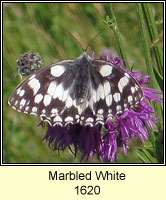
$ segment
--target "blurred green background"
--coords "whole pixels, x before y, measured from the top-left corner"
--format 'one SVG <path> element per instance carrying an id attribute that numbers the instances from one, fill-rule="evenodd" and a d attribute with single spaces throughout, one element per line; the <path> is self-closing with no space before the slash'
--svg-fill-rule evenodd
<path id="1" fill-rule="evenodd" d="M 45 135 L 46 129 L 37 126 L 40 121 L 38 118 L 20 113 L 8 106 L 7 101 L 12 92 L 21 81 L 17 73 L 17 65 L 16 61 L 23 52 L 31 51 L 40 53 L 44 63 L 43 67 L 48 65 L 58 60 L 71 59 L 75 59 L 83 52 L 79 46 L 67 32 L 60 28 L 61 26 L 70 31 L 72 34 L 81 44 L 84 49 L 92 38 L 105 27 L 103 21 L 107 14 L 108 3 L 4 3 L 3 6 L 3 163 L 80 163 L 79 158 L 75 158 L 68 150 L 59 153 L 51 151 L 45 141 L 43 143 L 42 139 Z M 114 8 L 122 39 L 123 44 L 127 55 L 127 60 L 134 60 L 134 70 L 142 71 L 146 74 L 145 62 L 143 53 L 141 39 L 135 5 L 134 3 L 114 3 Z M 105 29 L 92 43 L 88 51 L 91 56 L 92 48 L 95 52 L 97 57 L 104 49 L 108 48 L 117 49 L 115 42 L 113 33 L 111 29 Z M 117 162 L 120 163 L 129 163 L 133 162 L 138 163 L 142 162 L 136 156 L 134 152 L 134 144 L 128 153 L 128 156 L 124 156 L 121 149 L 119 152 Z M 162 3 L 151 3 L 156 22 L 162 20 L 163 16 L 163 7 Z M 87 162 L 101 162 L 94 158 Z M 140 142 L 135 142 L 135 145 L 141 147 Z M 162 31 L 162 25 L 158 25 L 159 31 Z"/>

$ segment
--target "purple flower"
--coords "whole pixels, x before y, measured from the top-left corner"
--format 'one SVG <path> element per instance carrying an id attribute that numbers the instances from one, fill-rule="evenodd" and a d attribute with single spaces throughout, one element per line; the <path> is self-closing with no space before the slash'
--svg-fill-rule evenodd
<path id="1" fill-rule="evenodd" d="M 102 58 L 107 61 L 112 63 L 126 71 L 129 74 L 139 83 L 142 88 L 144 100 L 139 103 L 135 109 L 131 109 L 127 110 L 119 116 L 114 116 L 114 120 L 107 120 L 104 125 L 97 125 L 93 127 L 87 126 L 82 126 L 78 124 L 70 125 L 66 127 L 62 127 L 58 126 L 52 127 L 48 124 L 48 129 L 44 139 L 48 142 L 49 146 L 54 150 L 64 150 L 68 148 L 76 158 L 78 152 L 79 150 L 82 154 L 81 160 L 86 158 L 86 159 L 94 157 L 96 155 L 103 160 L 104 163 L 111 162 L 115 162 L 117 154 L 118 148 L 122 146 L 125 156 L 127 153 L 127 146 L 129 141 L 132 141 L 133 137 L 138 139 L 143 142 L 149 139 L 149 135 L 147 129 L 148 126 L 154 132 L 153 124 L 158 122 L 157 116 L 154 110 L 150 104 L 150 101 L 157 101 L 162 103 L 162 99 L 155 95 L 162 95 L 162 92 L 148 87 L 143 87 L 143 85 L 149 85 L 150 76 L 146 76 L 142 77 L 142 72 L 132 72 L 123 66 L 123 62 L 132 62 L 130 61 L 125 61 L 118 57 L 114 58 L 107 53 Z M 91 58 L 94 59 L 94 52 Z"/>

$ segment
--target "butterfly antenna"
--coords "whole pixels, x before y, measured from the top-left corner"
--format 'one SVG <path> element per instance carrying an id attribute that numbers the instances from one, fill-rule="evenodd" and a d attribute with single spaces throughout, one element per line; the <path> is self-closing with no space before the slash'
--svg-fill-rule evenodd
<path id="1" fill-rule="evenodd" d="M 65 28 L 61 26 L 59 27 L 64 30 L 71 36 L 72 36 L 72 37 L 80 47 L 82 50 L 83 52 L 84 50 L 84 49 L 79 41 L 74 37 L 70 31 Z"/>
<path id="2" fill-rule="evenodd" d="M 93 42 L 105 29 L 109 27 L 104 27 L 102 30 L 97 33 L 95 37 L 91 40 L 90 41 L 84 51 L 88 51 L 87 50 L 92 42 Z"/>

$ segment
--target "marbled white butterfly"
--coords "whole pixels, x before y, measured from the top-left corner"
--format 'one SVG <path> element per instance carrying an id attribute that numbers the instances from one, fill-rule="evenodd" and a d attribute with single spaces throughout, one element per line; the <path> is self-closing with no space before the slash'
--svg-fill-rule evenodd
<path id="1" fill-rule="evenodd" d="M 58 125 L 63 126 L 70 124 L 78 123 L 82 125 L 87 125 L 94 126 L 98 124 L 104 124 L 105 121 L 123 113 L 124 111 L 135 107 L 143 98 L 143 94 L 141 88 L 134 78 L 124 70 L 109 62 L 98 59 L 92 59 L 84 50 L 83 54 L 74 60 L 65 60 L 54 63 L 49 66 L 42 69 L 31 75 L 25 80 L 15 89 L 8 102 L 13 108 L 20 112 L 40 116 L 43 121 L 47 121 L 52 126 Z"/>

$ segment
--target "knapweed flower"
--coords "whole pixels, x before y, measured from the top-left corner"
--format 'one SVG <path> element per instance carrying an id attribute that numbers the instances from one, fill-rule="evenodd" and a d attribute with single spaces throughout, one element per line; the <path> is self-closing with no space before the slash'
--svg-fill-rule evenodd
<path id="1" fill-rule="evenodd" d="M 107 119 L 103 125 L 99 124 L 92 126 L 85 126 L 78 124 L 80 123 L 70 124 L 64 127 L 56 125 L 54 126 L 48 125 L 47 133 L 44 138 L 48 143 L 50 147 L 54 150 L 65 150 L 67 147 L 76 157 L 79 150 L 82 154 L 81 160 L 85 158 L 91 158 L 96 155 L 100 158 L 102 158 L 103 162 L 116 162 L 117 153 L 119 148 L 123 145 L 123 149 L 125 156 L 127 153 L 128 144 L 133 138 L 137 138 L 143 142 L 149 139 L 149 136 L 147 128 L 148 126 L 154 132 L 153 123 L 158 123 L 157 115 L 154 110 L 150 103 L 152 101 L 157 101 L 162 103 L 162 99 L 155 95 L 162 95 L 162 92 L 148 87 L 143 87 L 144 85 L 149 86 L 150 76 L 146 76 L 142 77 L 142 73 L 129 71 L 123 64 L 125 61 L 118 57 L 114 58 L 110 56 L 106 53 L 102 59 L 115 65 L 119 68 L 123 69 L 127 73 L 133 77 L 141 87 L 143 95 L 143 100 L 139 102 L 135 108 L 131 108 L 126 110 L 119 115 L 115 115 L 112 119 Z M 94 59 L 94 53 L 91 58 Z"/>

